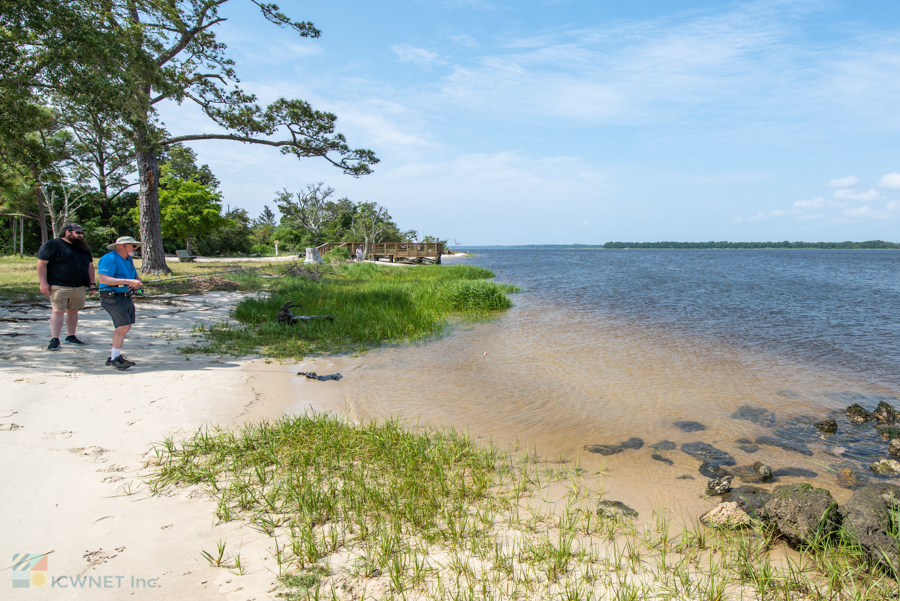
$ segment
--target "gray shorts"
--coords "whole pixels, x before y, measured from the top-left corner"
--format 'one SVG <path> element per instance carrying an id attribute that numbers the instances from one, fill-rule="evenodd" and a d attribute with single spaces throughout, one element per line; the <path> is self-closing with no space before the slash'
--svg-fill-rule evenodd
<path id="1" fill-rule="evenodd" d="M 111 317 L 116 328 L 127 325 L 131 325 L 136 322 L 135 311 L 135 307 L 131 295 L 117 294 L 117 295 L 100 299 L 101 305 Z"/>

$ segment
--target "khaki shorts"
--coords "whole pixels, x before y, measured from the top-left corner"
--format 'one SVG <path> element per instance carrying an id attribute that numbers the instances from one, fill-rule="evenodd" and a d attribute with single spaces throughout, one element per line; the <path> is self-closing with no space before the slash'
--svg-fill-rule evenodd
<path id="1" fill-rule="evenodd" d="M 85 307 L 86 294 L 85 287 L 67 287 L 52 285 L 51 292 L 49 297 L 51 305 L 54 310 L 79 310 Z"/>

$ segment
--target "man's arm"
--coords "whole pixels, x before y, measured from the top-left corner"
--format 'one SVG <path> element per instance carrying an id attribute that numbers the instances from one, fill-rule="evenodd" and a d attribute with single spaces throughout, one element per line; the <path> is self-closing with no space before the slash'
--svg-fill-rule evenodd
<path id="1" fill-rule="evenodd" d="M 114 277 L 105 275 L 101 273 L 99 276 L 99 282 L 105 285 L 112 286 L 127 286 L 132 289 L 139 289 L 142 285 L 141 280 L 137 279 L 116 278 Z"/>
<path id="2" fill-rule="evenodd" d="M 49 261 L 38 259 L 37 262 L 37 271 L 39 279 L 39 288 L 42 295 L 49 296 L 50 294 L 50 286 L 47 281 L 47 266 Z"/>

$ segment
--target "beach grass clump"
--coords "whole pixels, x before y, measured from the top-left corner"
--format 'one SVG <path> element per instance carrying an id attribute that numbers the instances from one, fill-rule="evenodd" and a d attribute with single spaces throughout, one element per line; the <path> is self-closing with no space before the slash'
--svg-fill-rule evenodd
<path id="1" fill-rule="evenodd" d="M 184 350 L 241 355 L 258 352 L 268 356 L 298 358 L 308 354 L 346 350 L 354 351 L 389 343 L 420 340 L 444 334 L 452 320 L 476 321 L 491 318 L 495 312 L 512 306 L 506 294 L 518 288 L 486 281 L 495 275 L 488 270 L 470 265 L 401 267 L 360 263 L 334 266 L 328 277 L 285 277 L 273 281 L 267 294 L 241 300 L 232 312 L 235 321 L 197 328 L 207 339 L 206 344 Z M 303 315 L 330 315 L 334 320 L 316 320 L 288 325 L 277 321 L 278 310 L 288 301 L 293 301 L 295 313 Z M 475 291 L 470 294 L 454 292 L 469 289 Z"/>
<path id="2" fill-rule="evenodd" d="M 693 520 L 677 524 L 664 508 L 658 508 L 638 527 L 627 512 L 609 510 L 622 504 L 604 500 L 603 473 L 589 474 L 575 462 L 543 461 L 532 450 L 504 452 L 450 429 L 430 430 L 392 420 L 380 423 L 355 424 L 331 415 L 286 416 L 277 421 L 249 424 L 237 430 L 204 429 L 182 440 L 168 439 L 156 446 L 155 472 L 147 480 L 155 494 L 174 486 L 200 485 L 214 496 L 220 521 L 242 520 L 271 537 L 271 551 L 283 589 L 278 596 L 290 599 L 525 599 L 544 600 L 675 599 L 897 600 L 897 584 L 871 564 L 853 541 L 829 535 L 798 552 L 785 549 L 771 526 L 759 520 L 742 530 L 712 530 Z M 217 550 L 203 554 L 209 562 L 239 574 L 254 569 L 219 544 Z"/>

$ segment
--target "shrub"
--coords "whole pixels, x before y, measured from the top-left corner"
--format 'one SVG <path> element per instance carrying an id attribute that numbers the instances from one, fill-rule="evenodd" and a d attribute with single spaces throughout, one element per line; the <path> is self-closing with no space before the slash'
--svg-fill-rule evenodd
<path id="1" fill-rule="evenodd" d="M 335 247 L 323 256 L 323 261 L 330 263 L 346 262 L 350 259 L 349 250 L 345 247 Z"/>
<path id="2" fill-rule="evenodd" d="M 502 286 L 492 282 L 481 280 L 456 280 L 449 283 L 443 288 L 443 296 L 452 309 L 458 311 L 481 311 L 504 310 L 512 306 L 511 300 L 506 296 L 507 292 L 515 291 L 516 287 Z"/>

